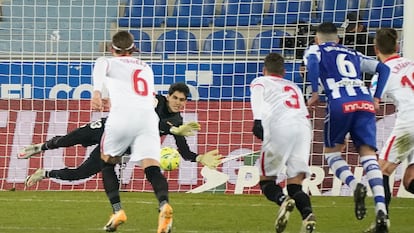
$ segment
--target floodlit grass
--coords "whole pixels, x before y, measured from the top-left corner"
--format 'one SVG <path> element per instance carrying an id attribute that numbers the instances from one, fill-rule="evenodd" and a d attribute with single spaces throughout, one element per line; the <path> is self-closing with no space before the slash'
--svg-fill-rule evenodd
<path id="1" fill-rule="evenodd" d="M 104 192 L 54 191 L 43 192 L 37 191 L 2 191 L 0 195 L 0 232 L 5 233 L 27 232 L 34 233 L 74 233 L 105 232 L 101 229 L 106 223 L 111 213 L 111 209 Z M 272 233 L 275 215 L 279 208 L 260 195 L 193 194 L 174 193 L 170 194 L 170 201 L 174 209 L 174 233 L 212 233 L 217 232 L 240 233 Z M 353 202 L 351 197 L 312 197 L 314 211 L 317 217 L 317 233 L 361 233 L 374 219 L 374 212 L 372 198 L 368 196 L 367 201 L 369 209 L 367 217 L 361 221 L 356 220 L 353 211 Z M 153 193 L 129 192 L 121 194 L 124 208 L 128 216 L 128 221 L 119 227 L 118 232 L 138 232 L 143 233 L 156 231 L 158 213 L 157 208 L 157 202 Z M 392 224 L 391 233 L 414 233 L 414 199 L 393 198 L 390 213 Z M 301 221 L 298 211 L 294 210 L 285 233 L 299 233 Z"/>

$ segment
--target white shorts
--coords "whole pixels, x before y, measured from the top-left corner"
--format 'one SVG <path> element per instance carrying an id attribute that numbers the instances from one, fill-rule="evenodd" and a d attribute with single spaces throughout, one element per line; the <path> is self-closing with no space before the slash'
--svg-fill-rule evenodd
<path id="1" fill-rule="evenodd" d="M 292 178 L 304 172 L 308 177 L 310 174 L 309 161 L 312 133 L 310 123 L 304 120 L 303 122 L 291 125 L 278 126 L 274 124 L 269 126 L 263 125 L 264 131 L 264 141 L 263 141 L 261 154 L 258 165 L 261 176 L 279 176 L 283 171 L 286 166 L 286 174 L 287 178 Z"/>
<path id="2" fill-rule="evenodd" d="M 409 164 L 414 163 L 414 122 L 403 122 L 398 120 L 398 117 L 392 131 L 380 153 L 379 158 L 380 158 L 386 161 L 398 164 L 406 159 L 408 159 Z M 398 139 L 403 136 L 408 138 L 408 140 L 404 142 L 405 146 L 401 148 L 398 145 Z"/>
<path id="3" fill-rule="evenodd" d="M 161 148 L 160 143 L 159 129 L 158 128 L 159 119 L 154 109 L 149 109 L 127 114 L 126 113 L 120 114 L 109 114 L 105 126 L 105 130 L 101 142 L 101 150 L 104 154 L 112 156 L 121 156 L 126 151 L 128 147 L 131 147 L 130 161 L 140 161 L 143 159 L 153 159 L 159 161 Z"/>

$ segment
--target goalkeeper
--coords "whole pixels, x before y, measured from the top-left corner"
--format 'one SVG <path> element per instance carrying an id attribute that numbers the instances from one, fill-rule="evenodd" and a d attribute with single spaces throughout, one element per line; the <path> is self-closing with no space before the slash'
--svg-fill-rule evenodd
<path id="1" fill-rule="evenodd" d="M 170 86 L 167 97 L 160 95 L 156 95 L 156 105 L 155 110 L 160 119 L 159 124 L 159 131 L 161 136 L 172 134 L 175 139 L 178 150 L 184 160 L 198 162 L 210 168 L 216 168 L 220 163 L 221 157 L 216 149 L 203 154 L 197 154 L 191 151 L 185 137 L 194 135 L 194 131 L 201 130 L 199 123 L 195 122 L 190 122 L 183 125 L 183 119 L 180 112 L 185 105 L 189 94 L 189 89 L 187 85 L 183 83 L 175 83 Z M 112 177 L 112 182 L 119 182 L 114 170 L 114 165 L 105 163 L 101 160 L 100 153 L 100 146 L 97 146 L 90 154 L 88 158 L 78 168 L 66 168 L 47 171 L 41 168 L 31 175 L 27 177 L 25 184 L 28 187 L 35 185 L 38 182 L 45 178 L 54 178 L 64 180 L 76 180 L 88 178 L 102 171 L 102 175 Z M 46 142 L 28 146 L 22 149 L 19 154 L 19 158 L 29 158 L 46 150 L 54 149 L 62 147 L 68 147 L 80 144 L 85 147 L 93 145 L 99 144 L 104 131 L 106 118 L 102 118 L 98 120 L 78 128 L 64 136 L 56 136 Z M 119 194 L 119 190 L 107 190 L 108 186 L 119 187 L 119 185 L 104 185 L 108 197 L 115 213 L 121 208 Z"/>

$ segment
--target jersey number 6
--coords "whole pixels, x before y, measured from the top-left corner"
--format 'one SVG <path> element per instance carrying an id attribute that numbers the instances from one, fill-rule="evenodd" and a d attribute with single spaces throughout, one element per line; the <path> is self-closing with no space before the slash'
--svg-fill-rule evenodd
<path id="1" fill-rule="evenodd" d="M 139 95 L 143 96 L 147 96 L 148 94 L 148 86 L 147 81 L 143 78 L 139 76 L 142 70 L 134 70 L 132 77 L 134 91 Z"/>

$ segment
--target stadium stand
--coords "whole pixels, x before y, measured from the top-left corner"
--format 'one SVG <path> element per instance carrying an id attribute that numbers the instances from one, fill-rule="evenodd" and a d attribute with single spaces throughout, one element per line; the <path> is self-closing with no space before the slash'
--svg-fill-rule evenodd
<path id="1" fill-rule="evenodd" d="M 215 10 L 215 0 L 176 0 L 174 6 L 173 14 L 167 18 L 166 23 L 166 27 L 207 27 L 212 23 Z"/>
<path id="2" fill-rule="evenodd" d="M 270 4 L 269 11 L 263 14 L 262 25 L 276 25 L 295 24 L 301 22 L 309 22 L 311 15 L 312 1 L 286 0 L 279 0 L 277 1 L 272 1 Z"/>
<path id="3" fill-rule="evenodd" d="M 125 10 L 124 16 L 119 19 L 119 27 L 160 27 L 165 21 L 167 14 L 167 0 L 129 0 Z"/>
<path id="4" fill-rule="evenodd" d="M 194 34 L 188 31 L 184 30 L 172 30 L 164 33 L 157 39 L 155 47 L 155 53 L 181 54 L 198 54 L 197 43 L 196 38 Z"/>
<path id="5" fill-rule="evenodd" d="M 403 11 L 404 1 L 402 0 L 366 0 L 366 7 L 367 11 L 365 11 L 361 18 L 365 24 L 369 27 L 373 28 L 382 27 L 387 27 L 402 28 L 403 19 L 403 15 L 404 9 Z"/>
<path id="6" fill-rule="evenodd" d="M 242 34 L 234 30 L 220 30 L 212 33 L 205 39 L 203 49 L 203 54 L 224 55 L 246 54 L 246 43 L 244 38 Z"/>
<path id="7" fill-rule="evenodd" d="M 312 18 L 312 23 L 331 22 L 335 23 L 337 26 L 341 26 L 345 20 L 348 13 L 354 12 L 358 11 L 359 7 L 359 0 L 350 0 L 346 1 L 340 0 L 323 0 L 317 7 L 317 16 Z"/>
<path id="8" fill-rule="evenodd" d="M 140 51 L 139 52 L 143 54 L 150 53 L 152 52 L 152 45 L 150 36 L 146 33 L 140 30 L 134 29 L 135 30 L 130 30 L 130 33 L 134 36 L 134 40 L 136 48 Z"/>
<path id="9" fill-rule="evenodd" d="M 271 52 L 275 52 L 283 54 L 283 50 L 284 40 L 285 36 L 290 36 L 289 34 L 283 31 L 277 29 L 275 30 L 270 30 L 264 31 L 258 34 L 257 34 L 252 43 L 252 45 L 249 53 L 252 55 L 258 55 L 256 54 L 265 55 Z"/>
<path id="10" fill-rule="evenodd" d="M 260 22 L 263 11 L 263 0 L 225 0 L 222 5 L 220 15 L 217 15 L 214 20 L 214 26 L 220 27 L 227 26 L 241 26 L 256 25 Z"/>

